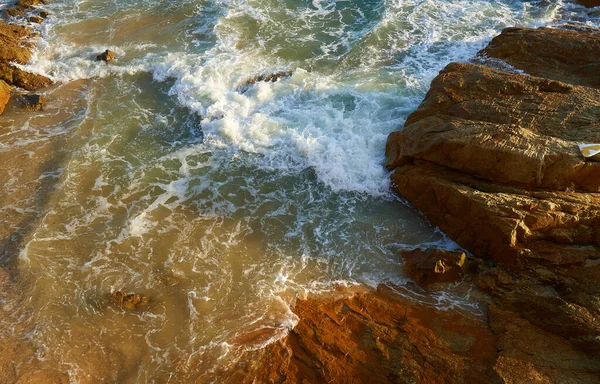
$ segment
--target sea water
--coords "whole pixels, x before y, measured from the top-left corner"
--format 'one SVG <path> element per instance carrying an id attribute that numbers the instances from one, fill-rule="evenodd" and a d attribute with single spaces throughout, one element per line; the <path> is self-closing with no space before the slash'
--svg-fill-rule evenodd
<path id="1" fill-rule="evenodd" d="M 27 70 L 50 76 L 57 84 L 45 92 L 49 102 L 42 113 L 26 113 L 11 105 L 0 121 L 0 263 L 11 273 L 13 290 L 0 292 L 2 336 L 16 337 L 35 346 L 36 357 L 68 372 L 72 382 L 118 382 L 137 383 L 219 379 L 210 375 L 227 367 L 245 350 L 259 348 L 283 336 L 298 321 L 290 308 L 297 297 L 350 285 L 408 284 L 401 271 L 400 250 L 434 246 L 452 250 L 458 247 L 390 190 L 389 174 L 384 167 L 385 140 L 421 102 L 433 77 L 450 61 L 468 61 L 506 26 L 560 25 L 566 22 L 598 25 L 599 13 L 565 1 L 404 0 L 188 0 L 172 1 L 150 0 L 109 1 L 55 0 L 46 7 L 52 16 L 37 28 L 42 34 Z M 439 307 L 480 311 L 468 295 L 449 292 L 427 294 L 414 288 L 412 298 Z M 113 304 L 109 295 L 116 290 L 143 294 L 151 300 L 146 310 L 130 311 Z M 282 72 L 291 74 L 274 82 L 252 82 L 256 77 Z M 94 59 L 107 48 L 116 52 L 117 60 L 108 64 Z M 267 330 L 268 337 L 256 341 L 243 337 Z"/>

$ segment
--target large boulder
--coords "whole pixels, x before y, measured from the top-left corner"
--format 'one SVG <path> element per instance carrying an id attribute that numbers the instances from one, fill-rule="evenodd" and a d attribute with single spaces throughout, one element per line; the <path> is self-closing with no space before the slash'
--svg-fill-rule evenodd
<path id="1" fill-rule="evenodd" d="M 393 171 L 392 180 L 396 190 L 424 213 L 430 221 L 476 255 L 509 264 L 540 262 L 559 264 L 581 263 L 600 256 L 600 163 L 583 158 L 578 149 L 580 143 L 600 143 L 600 91 L 596 86 L 598 74 L 560 79 L 560 73 L 569 71 L 550 59 L 553 78 L 536 77 L 551 72 L 515 54 L 509 58 L 518 69 L 521 62 L 530 75 L 502 71 L 479 65 L 454 63 L 447 66 L 432 83 L 431 88 L 421 106 L 407 119 L 404 130 L 390 134 L 386 151 L 388 168 Z M 516 47 L 522 45 L 524 35 L 542 35 L 525 39 L 529 42 L 555 35 L 552 51 L 534 44 L 522 54 L 543 63 L 546 52 L 553 57 L 572 52 L 573 46 L 591 62 L 600 62 L 600 34 L 592 32 L 556 31 L 545 29 L 534 30 L 505 29 L 503 38 L 496 38 L 483 53 L 492 57 L 499 42 L 510 47 L 509 38 L 513 39 Z M 579 34 L 586 44 L 581 47 L 573 34 Z M 590 86 L 576 85 L 589 78 Z M 570 60 L 564 59 L 563 66 L 570 67 Z"/>
<path id="2" fill-rule="evenodd" d="M 474 255 L 487 260 L 491 267 L 481 264 L 473 280 L 479 289 L 489 295 L 488 319 L 490 328 L 497 336 L 498 356 L 493 367 L 504 382 L 596 382 L 600 377 L 600 208 L 600 163 L 583 157 L 577 146 L 583 143 L 600 143 L 600 31 L 590 28 L 576 30 L 507 28 L 481 52 L 477 61 L 491 66 L 451 63 L 434 79 L 423 103 L 407 120 L 403 131 L 392 133 L 388 139 L 386 154 L 394 188 L 446 234 Z"/>

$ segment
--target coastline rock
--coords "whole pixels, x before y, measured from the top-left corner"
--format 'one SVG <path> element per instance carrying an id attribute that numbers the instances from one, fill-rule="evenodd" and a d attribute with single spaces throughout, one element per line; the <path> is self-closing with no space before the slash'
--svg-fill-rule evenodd
<path id="1" fill-rule="evenodd" d="M 506 28 L 485 47 L 477 56 L 499 59 L 516 68 L 530 75 L 572 84 L 600 88 L 600 64 L 597 60 L 598 54 L 594 53 L 600 51 L 600 40 L 598 36 L 600 30 L 589 27 L 584 30 L 571 30 L 548 28 L 529 29 L 525 28 Z"/>
<path id="2" fill-rule="evenodd" d="M 17 99 L 20 104 L 21 108 L 26 111 L 41 111 L 46 103 L 47 101 L 45 97 L 41 95 L 35 94 L 28 95 L 19 95 Z"/>
<path id="3" fill-rule="evenodd" d="M 35 6 L 37 6 L 41 4 L 45 4 L 43 5 L 50 3 L 46 0 L 18 0 L 16 4 L 16 6 L 20 7 L 21 8 L 31 8 Z"/>
<path id="4" fill-rule="evenodd" d="M 39 24 L 43 22 L 45 20 L 42 17 L 38 16 L 30 16 L 29 19 L 30 22 Z"/>
<path id="5" fill-rule="evenodd" d="M 238 87 L 238 92 L 242 93 L 246 92 L 249 88 L 251 86 L 260 82 L 276 82 L 282 79 L 291 77 L 294 71 L 281 71 L 279 72 L 264 75 L 260 75 L 249 79 L 245 81 L 242 85 Z"/>
<path id="6" fill-rule="evenodd" d="M 297 302 L 293 310 L 300 318 L 299 322 L 287 337 L 258 351 L 249 352 L 241 360 L 252 364 L 242 364 L 228 372 L 225 382 L 240 383 L 264 382 L 275 383 L 326 383 L 500 383 L 500 379 L 492 366 L 497 357 L 496 336 L 488 329 L 485 319 L 466 312 L 440 310 L 413 302 L 394 293 L 389 287 L 379 286 L 377 291 L 361 290 L 341 292 L 338 296 L 315 296 Z"/>
<path id="7" fill-rule="evenodd" d="M 30 58 L 30 48 L 24 44 L 24 39 L 30 36 L 29 30 L 27 27 L 15 25 L 7 24 L 1 21 L 0 22 L 0 62 L 9 62 L 14 61 L 23 64 L 27 63 Z"/>
<path id="8" fill-rule="evenodd" d="M 388 170 L 394 169 L 392 180 L 396 190 L 425 214 L 431 222 L 476 256 L 489 257 L 496 262 L 508 264 L 527 264 L 533 262 L 559 264 L 583 263 L 600 255 L 600 164 L 584 159 L 578 151 L 577 145 L 584 142 L 600 142 L 600 89 L 537 77 L 537 66 L 529 65 L 530 76 L 505 72 L 478 65 L 451 63 L 432 82 L 431 88 L 421 106 L 407 118 L 404 131 L 390 134 L 386 150 Z M 563 31 L 569 38 L 555 41 L 551 55 L 570 52 L 573 33 L 582 34 L 584 41 L 593 40 L 600 42 L 600 33 Z M 600 60 L 600 52 L 594 43 L 579 48 L 591 60 Z M 518 46 L 522 41 L 523 30 L 506 29 L 502 41 L 512 37 Z M 545 49 L 524 54 L 542 57 L 537 61 L 543 61 Z M 547 36 L 548 30 L 543 28 L 525 33 Z M 511 56 L 512 63 L 517 66 L 522 60 Z M 579 82 L 581 78 L 568 77 L 568 81 Z M 561 73 L 562 69 L 557 67 L 553 73 Z M 490 56 L 494 51 L 486 48 Z M 564 47 L 555 42 L 566 43 Z"/>
<path id="9" fill-rule="evenodd" d="M 9 7 L 5 12 L 5 16 L 9 16 L 14 17 L 24 16 L 25 13 L 23 9 L 15 7 Z"/>
<path id="10" fill-rule="evenodd" d="M 35 91 L 42 88 L 45 88 L 52 85 L 52 81 L 48 78 L 42 75 L 27 72 L 13 66 L 4 63 L 0 63 L 0 79 L 11 85 L 19 87 L 29 91 Z"/>
<path id="11" fill-rule="evenodd" d="M 0 114 L 2 114 L 10 98 L 10 94 L 12 90 L 12 89 L 7 83 L 2 80 L 0 80 Z"/>
<path id="12" fill-rule="evenodd" d="M 471 278 L 478 288 L 489 295 L 489 326 L 498 337 L 499 356 L 493 366 L 504 382 L 562 382 L 587 383 L 600 381 L 600 212 L 600 164 L 583 158 L 577 150 L 579 143 L 600 142 L 600 35 L 596 29 L 576 30 L 506 28 L 479 56 L 503 60 L 517 70 L 508 72 L 479 65 L 451 63 L 434 79 L 423 103 L 407 120 L 403 131 L 391 133 L 385 152 L 394 188 L 446 234 L 474 255 L 492 261 L 496 266 L 481 269 Z"/>
<path id="13" fill-rule="evenodd" d="M 115 303 L 127 309 L 132 310 L 137 310 L 142 309 L 148 306 L 149 302 L 148 297 L 137 294 L 129 294 L 123 291 L 117 291 L 112 294 Z"/>
<path id="14" fill-rule="evenodd" d="M 401 256 L 404 262 L 404 270 L 407 275 L 420 285 L 425 287 L 434 284 L 460 281 L 467 271 L 468 266 L 466 254 L 464 252 L 448 251 L 436 249 L 417 249 L 410 251 L 402 251 Z"/>
<path id="15" fill-rule="evenodd" d="M 96 57 L 96 60 L 99 61 L 103 61 L 108 62 L 114 60 L 116 57 L 115 53 L 112 51 L 107 49 L 106 51 Z"/>

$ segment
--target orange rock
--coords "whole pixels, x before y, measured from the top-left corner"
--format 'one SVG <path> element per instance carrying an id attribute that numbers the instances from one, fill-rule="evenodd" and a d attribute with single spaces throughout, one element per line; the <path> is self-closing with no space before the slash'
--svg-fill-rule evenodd
<path id="1" fill-rule="evenodd" d="M 318 296 L 297 302 L 294 311 L 301 320 L 288 337 L 259 351 L 249 352 L 241 361 L 257 361 L 251 365 L 242 364 L 226 373 L 225 382 L 248 383 L 256 382 L 265 383 L 319 383 L 323 382 L 342 383 L 488 383 L 499 382 L 498 374 L 492 368 L 497 355 L 496 336 L 488 328 L 484 318 L 456 311 L 444 311 L 414 303 L 395 294 L 388 287 L 380 286 L 376 292 L 361 290 L 348 297 L 346 292 L 339 296 Z"/>
<path id="2" fill-rule="evenodd" d="M 24 64 L 28 62 L 30 58 L 30 49 L 23 44 L 23 39 L 29 37 L 30 30 L 27 27 L 15 25 L 7 24 L 0 20 L 0 62 L 8 62 L 15 61 L 19 63 Z"/>
<path id="3" fill-rule="evenodd" d="M 0 114 L 2 114 L 10 98 L 10 94 L 12 89 L 7 83 L 2 80 L 0 80 Z"/>

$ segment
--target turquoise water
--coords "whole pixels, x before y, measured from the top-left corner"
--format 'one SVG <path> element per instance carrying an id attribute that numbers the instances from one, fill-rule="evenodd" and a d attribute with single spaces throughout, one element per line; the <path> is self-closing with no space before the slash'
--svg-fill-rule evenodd
<path id="1" fill-rule="evenodd" d="M 47 7 L 53 15 L 41 28 L 42 36 L 29 69 L 51 76 L 58 84 L 46 93 L 50 101 L 44 113 L 32 115 L 10 109 L 0 120 L 0 161 L 2 165 L 2 261 L 15 277 L 19 293 L 1 299 L 14 310 L 3 322 L 6 331 L 30 341 L 43 359 L 68 371 L 73 382 L 162 382 L 212 378 L 211 372 L 234 362 L 244 350 L 263 347 L 265 340 L 237 343 L 244 335 L 268 329 L 272 341 L 284 335 L 297 321 L 289 307 L 298 296 L 332 289 L 339 285 L 392 283 L 406 285 L 398 252 L 420 246 L 457 247 L 390 192 L 389 176 L 383 166 L 386 135 L 400 128 L 408 114 L 418 106 L 435 74 L 449 62 L 469 60 L 506 26 L 533 26 L 576 22 L 596 25 L 598 14 L 569 2 L 452 0 L 372 1 L 55 1 Z M 150 296 L 149 309 L 132 313 L 110 304 L 109 294 L 120 289 Z M 442 293 L 427 295 L 415 290 L 413 298 L 441 307 L 458 307 L 479 311 L 466 294 Z M 273 83 L 246 84 L 250 78 L 290 70 L 291 76 Z M 92 59 L 107 47 L 115 51 L 119 60 L 105 65 Z"/>

